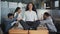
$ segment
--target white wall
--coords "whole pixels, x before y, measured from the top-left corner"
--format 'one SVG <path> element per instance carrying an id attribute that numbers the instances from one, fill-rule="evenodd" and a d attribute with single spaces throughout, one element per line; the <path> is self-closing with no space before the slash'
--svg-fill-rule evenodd
<path id="1" fill-rule="evenodd" d="M 51 10 L 41 9 L 37 9 L 37 11 L 38 19 L 41 20 L 43 19 L 43 15 L 45 12 L 49 12 Z"/>

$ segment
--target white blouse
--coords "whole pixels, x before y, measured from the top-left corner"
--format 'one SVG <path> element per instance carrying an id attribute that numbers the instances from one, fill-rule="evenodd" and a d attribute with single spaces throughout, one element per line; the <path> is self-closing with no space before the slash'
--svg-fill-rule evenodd
<path id="1" fill-rule="evenodd" d="M 19 13 L 17 18 L 20 19 L 22 19 L 22 13 Z M 17 14 L 17 11 L 14 15 L 14 18 Z"/>
<path id="2" fill-rule="evenodd" d="M 26 11 L 24 14 L 23 20 L 26 21 L 33 21 L 37 20 L 37 16 L 35 11 Z"/>

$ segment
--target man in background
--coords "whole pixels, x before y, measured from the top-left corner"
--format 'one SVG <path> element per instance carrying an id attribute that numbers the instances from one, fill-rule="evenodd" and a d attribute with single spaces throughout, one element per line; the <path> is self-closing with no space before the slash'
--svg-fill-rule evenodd
<path id="1" fill-rule="evenodd" d="M 51 34 L 55 34 L 56 31 L 57 33 L 57 29 L 56 28 L 50 15 L 48 12 L 45 12 L 43 16 L 44 20 L 40 21 L 42 24 L 46 24 L 47 27 L 50 33 Z"/>
<path id="2" fill-rule="evenodd" d="M 11 23 L 17 20 L 17 16 L 18 16 L 17 14 L 14 18 L 14 14 L 10 13 L 8 13 L 8 17 L 9 18 L 5 19 L 4 25 L 5 23 L 5 32 L 4 30 L 5 34 L 8 34 L 9 29 L 11 29 L 12 28 Z"/>

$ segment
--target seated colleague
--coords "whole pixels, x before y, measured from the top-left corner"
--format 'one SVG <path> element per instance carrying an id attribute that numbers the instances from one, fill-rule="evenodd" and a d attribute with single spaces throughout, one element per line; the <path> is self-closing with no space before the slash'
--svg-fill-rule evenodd
<path id="1" fill-rule="evenodd" d="M 19 23 L 18 26 L 18 27 L 23 29 L 23 28 L 20 23 L 19 21 L 22 20 L 22 15 L 21 8 L 19 7 L 17 7 L 14 13 L 14 18 L 18 13 L 17 21 L 13 22 L 12 25 L 15 23 Z"/>
<path id="2" fill-rule="evenodd" d="M 57 32 L 57 29 L 56 28 L 50 15 L 48 12 L 45 12 L 43 16 L 44 20 L 40 21 L 42 24 L 46 24 L 49 30 L 49 31 L 53 32 Z"/>
<path id="3" fill-rule="evenodd" d="M 37 21 L 37 15 L 35 11 L 36 11 L 34 4 L 30 2 L 30 4 L 29 2 L 26 8 L 26 13 L 25 11 L 23 21 L 27 21 L 23 23 L 21 21 L 21 23 L 24 28 L 25 29 L 29 29 L 27 30 L 31 29 L 35 29 L 36 30 L 38 26 L 38 25 L 41 23 Z"/>
<path id="4" fill-rule="evenodd" d="M 22 19 L 22 15 L 21 8 L 19 7 L 17 7 L 14 13 L 14 17 L 18 14 L 17 20 L 18 19 Z"/>
<path id="5" fill-rule="evenodd" d="M 9 18 L 5 19 L 5 24 L 4 22 L 5 26 L 5 32 L 8 32 L 11 27 L 12 27 L 11 24 L 12 22 L 16 21 L 16 19 L 18 15 L 17 14 L 14 18 L 14 14 L 10 13 L 8 13 L 8 17 Z"/>

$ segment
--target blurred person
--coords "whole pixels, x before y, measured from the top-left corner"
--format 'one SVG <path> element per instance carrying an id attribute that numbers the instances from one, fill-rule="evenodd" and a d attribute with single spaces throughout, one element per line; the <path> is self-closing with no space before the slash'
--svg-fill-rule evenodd
<path id="1" fill-rule="evenodd" d="M 5 24 L 4 22 L 5 26 L 5 33 L 3 34 L 8 34 L 8 31 L 12 28 L 11 23 L 17 20 L 18 13 L 14 18 L 14 14 L 12 13 L 8 13 L 8 17 L 9 18 L 5 19 Z"/>
<path id="2" fill-rule="evenodd" d="M 57 30 L 54 24 L 50 14 L 47 12 L 45 12 L 43 16 L 44 20 L 40 21 L 42 25 L 43 24 L 47 24 L 46 25 L 50 33 L 51 34 L 56 34 L 52 32 L 57 32 Z"/>
<path id="3" fill-rule="evenodd" d="M 25 30 L 26 29 L 30 30 L 31 29 L 36 30 L 38 26 L 40 23 L 37 18 L 37 14 L 36 9 L 33 3 L 31 2 L 27 4 L 26 11 L 24 14 L 23 21 L 26 23 L 22 23 L 21 21 L 21 23 Z"/>
<path id="4" fill-rule="evenodd" d="M 17 20 L 18 21 L 13 21 L 15 22 L 11 23 L 11 26 L 15 26 L 12 28 L 14 28 L 17 23 L 18 23 L 17 29 L 18 28 L 23 29 L 22 25 L 21 24 L 22 22 L 25 23 L 23 20 L 22 15 L 21 8 L 19 7 L 18 6 L 15 10 L 14 14 L 14 18 L 18 13 Z M 15 25 L 14 25 L 14 24 L 15 24 Z"/>
<path id="5" fill-rule="evenodd" d="M 17 19 L 21 20 L 22 19 L 22 15 L 21 8 L 19 7 L 17 7 L 14 13 L 14 18 L 18 13 L 18 15 Z"/>
<path id="6" fill-rule="evenodd" d="M 22 29 L 23 29 L 23 28 L 20 23 L 19 20 L 20 22 L 23 18 L 22 17 L 22 12 L 20 7 L 17 7 L 15 10 L 14 14 L 14 18 L 18 13 L 17 20 L 18 21 L 13 22 L 12 25 L 15 25 L 13 24 L 18 23 L 18 27 Z"/>

